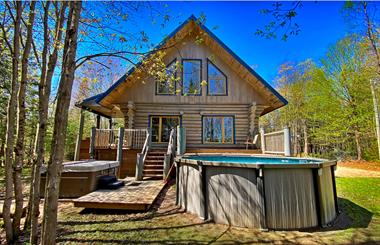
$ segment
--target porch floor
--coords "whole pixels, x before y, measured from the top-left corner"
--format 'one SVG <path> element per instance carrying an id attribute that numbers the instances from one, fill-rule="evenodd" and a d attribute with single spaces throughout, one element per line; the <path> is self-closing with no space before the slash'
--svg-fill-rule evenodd
<path id="1" fill-rule="evenodd" d="M 144 211 L 148 210 L 166 184 L 161 180 L 152 180 L 136 181 L 132 178 L 126 179 L 126 185 L 123 187 L 116 190 L 110 190 L 100 189 L 78 198 L 73 200 L 74 206 L 79 207 L 99 209 L 115 209 L 137 211 Z"/>

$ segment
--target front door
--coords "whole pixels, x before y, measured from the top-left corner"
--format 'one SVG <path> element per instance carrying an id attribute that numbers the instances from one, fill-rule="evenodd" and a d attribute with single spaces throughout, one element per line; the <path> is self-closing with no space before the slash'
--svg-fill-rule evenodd
<path id="1" fill-rule="evenodd" d="M 171 129 L 176 128 L 180 123 L 180 116 L 173 115 L 166 115 L 168 116 L 162 115 L 164 116 L 151 116 L 150 119 L 150 124 L 152 131 L 152 142 L 155 143 L 165 143 L 169 142 L 169 140 Z"/>

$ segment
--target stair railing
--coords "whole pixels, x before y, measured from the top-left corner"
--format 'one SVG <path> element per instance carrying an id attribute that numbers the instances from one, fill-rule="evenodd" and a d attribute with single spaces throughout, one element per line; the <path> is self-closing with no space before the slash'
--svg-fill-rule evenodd
<path id="1" fill-rule="evenodd" d="M 166 155 L 165 153 L 164 163 L 163 174 L 163 178 L 166 179 L 169 172 L 171 166 L 176 156 L 176 142 L 177 144 L 176 135 L 176 128 L 173 128 L 170 133 L 168 146 L 167 151 Z"/>
<path id="2" fill-rule="evenodd" d="M 141 153 L 137 153 L 136 170 L 136 177 L 135 175 L 136 180 L 142 180 L 143 174 L 144 163 L 147 155 L 149 151 L 151 143 L 151 132 L 148 128 L 146 137 Z"/>

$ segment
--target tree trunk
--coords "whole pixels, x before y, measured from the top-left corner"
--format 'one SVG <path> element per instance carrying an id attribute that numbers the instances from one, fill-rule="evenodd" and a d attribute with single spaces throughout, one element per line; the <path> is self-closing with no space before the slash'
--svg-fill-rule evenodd
<path id="1" fill-rule="evenodd" d="M 64 154 L 68 115 L 75 70 L 75 63 L 77 44 L 78 28 L 82 3 L 79 1 L 77 2 L 70 2 L 70 7 L 63 53 L 62 72 L 57 97 L 57 103 L 54 124 L 54 130 L 52 144 L 52 150 L 47 170 L 47 175 L 44 206 L 43 225 L 42 236 L 41 241 L 43 245 L 47 245 L 54 244 L 56 238 L 57 218 L 58 200 L 60 179 Z"/>
<path id="2" fill-rule="evenodd" d="M 32 34 L 32 28 L 34 21 L 35 13 L 34 9 L 37 2 L 33 1 L 30 4 L 29 16 L 27 24 L 27 35 L 24 48 L 24 51 L 22 55 L 21 68 L 21 77 L 20 84 L 18 92 L 18 112 L 17 135 L 17 140 L 15 150 L 14 172 L 14 176 L 13 181 L 14 181 L 15 203 L 15 211 L 13 219 L 13 231 L 14 239 L 17 239 L 20 234 L 20 223 L 23 210 L 23 190 L 22 186 L 21 175 L 24 157 L 25 120 L 25 97 L 29 62 L 28 61 L 31 48 L 32 38 L 33 38 Z"/>
<path id="3" fill-rule="evenodd" d="M 304 144 L 304 149 L 303 151 L 305 156 L 308 156 L 309 151 L 309 147 L 308 136 L 307 127 L 306 120 L 304 120 L 303 123 L 302 127 L 303 127 Z"/>
<path id="4" fill-rule="evenodd" d="M 362 160 L 362 149 L 360 143 L 360 136 L 358 130 L 355 130 L 354 133 L 355 142 L 356 146 L 357 154 L 357 160 Z"/>
<path id="5" fill-rule="evenodd" d="M 380 55 L 377 48 L 377 41 L 374 35 L 374 32 L 373 25 L 368 12 L 367 9 L 367 3 L 363 1 L 363 11 L 366 23 L 367 29 L 366 34 L 375 55 L 377 64 L 377 74 L 380 75 Z M 372 95 L 373 102 L 374 106 L 374 110 L 376 126 L 376 134 L 378 146 L 378 157 L 380 160 L 380 120 L 378 106 L 378 102 L 377 100 L 375 83 L 371 80 L 370 79 L 370 84 Z"/>
<path id="6" fill-rule="evenodd" d="M 380 121 L 378 103 L 376 93 L 375 85 L 373 81 L 373 80 L 370 79 L 370 86 L 372 95 L 374 110 L 375 118 L 376 132 L 378 148 L 378 159 L 380 159 Z"/>
<path id="7" fill-rule="evenodd" d="M 16 17 L 14 23 L 12 62 L 12 72 L 11 91 L 7 111 L 7 125 L 5 159 L 5 198 L 3 206 L 3 217 L 6 235 L 6 240 L 8 244 L 13 243 L 13 233 L 11 217 L 11 208 L 13 189 L 13 158 L 14 144 L 15 122 L 17 102 L 17 93 L 19 85 L 18 80 L 18 75 L 20 47 L 20 26 L 22 10 L 21 2 L 15 2 L 16 10 Z"/>
<path id="8" fill-rule="evenodd" d="M 31 231 L 30 232 L 30 244 L 38 244 L 38 223 L 40 200 L 40 169 L 44 161 L 45 149 L 44 145 L 45 141 L 47 125 L 49 99 L 51 91 L 51 84 L 58 57 L 58 51 L 62 36 L 62 31 L 67 3 L 63 1 L 57 17 L 55 28 L 54 46 L 53 51 L 49 57 L 49 60 L 47 61 L 49 42 L 48 16 L 49 12 L 50 1 L 47 1 L 44 10 L 44 16 L 43 20 L 44 30 L 44 43 L 42 55 L 42 69 L 39 87 L 39 121 L 37 131 L 35 147 L 34 153 L 35 157 L 34 165 L 32 171 L 32 179 L 29 203 L 29 215 Z M 26 227 L 29 226 L 27 222 Z"/>

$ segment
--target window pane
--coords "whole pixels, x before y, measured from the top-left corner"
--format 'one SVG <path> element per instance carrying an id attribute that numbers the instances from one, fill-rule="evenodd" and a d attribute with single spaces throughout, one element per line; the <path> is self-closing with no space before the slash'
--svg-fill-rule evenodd
<path id="1" fill-rule="evenodd" d="M 161 142 L 169 142 L 169 139 L 171 130 L 179 125 L 179 121 L 178 117 L 162 117 L 162 127 Z"/>
<path id="2" fill-rule="evenodd" d="M 224 139 L 224 143 L 233 143 L 233 118 L 231 117 L 225 117 L 224 120 L 224 132 L 225 136 Z"/>
<path id="3" fill-rule="evenodd" d="M 222 95 L 227 94 L 226 85 L 226 76 L 219 70 L 210 62 L 208 62 L 208 84 L 209 94 L 214 95 Z"/>
<path id="4" fill-rule="evenodd" d="M 183 61 L 183 93 L 186 94 L 200 94 L 201 88 L 201 61 L 197 60 L 187 60 Z"/>
<path id="5" fill-rule="evenodd" d="M 160 94 L 175 94 L 175 71 L 176 73 L 175 64 L 175 60 L 168 65 L 168 66 L 166 70 L 167 76 L 167 80 L 163 81 L 157 81 L 157 93 Z"/>
<path id="6" fill-rule="evenodd" d="M 220 117 L 204 117 L 204 142 L 221 143 L 222 143 L 222 118 Z"/>
<path id="7" fill-rule="evenodd" d="M 159 140 L 159 117 L 152 117 L 152 122 L 151 120 L 152 126 L 151 124 L 152 132 L 152 142 L 158 142 Z"/>
<path id="8" fill-rule="evenodd" d="M 233 143 L 233 137 L 234 124 L 233 117 L 211 116 L 207 116 L 203 118 L 203 142 L 206 143 Z"/>

